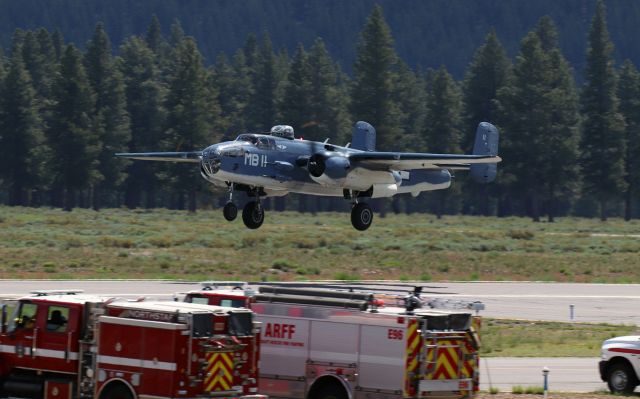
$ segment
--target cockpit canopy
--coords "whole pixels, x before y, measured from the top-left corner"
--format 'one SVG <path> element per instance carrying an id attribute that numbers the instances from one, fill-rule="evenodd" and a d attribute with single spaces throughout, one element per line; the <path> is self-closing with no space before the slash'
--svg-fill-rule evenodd
<path id="1" fill-rule="evenodd" d="M 287 125 L 276 125 L 271 128 L 270 133 L 273 136 L 281 137 L 293 140 L 294 138 L 294 130 L 291 126 Z"/>

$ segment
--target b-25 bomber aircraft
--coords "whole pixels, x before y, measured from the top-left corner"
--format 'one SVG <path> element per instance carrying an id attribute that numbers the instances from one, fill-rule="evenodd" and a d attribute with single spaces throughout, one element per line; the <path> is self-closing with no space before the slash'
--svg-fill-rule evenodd
<path id="1" fill-rule="evenodd" d="M 361 121 L 353 127 L 351 143 L 343 146 L 294 138 L 294 129 L 286 125 L 275 125 L 268 134 L 243 133 L 234 140 L 211 145 L 202 151 L 179 152 L 119 153 L 115 156 L 139 160 L 199 163 L 201 176 L 216 186 L 226 188 L 229 193 L 229 200 L 223 210 L 224 218 L 230 222 L 236 219 L 238 210 L 233 200 L 233 191 L 244 191 L 253 199 L 243 207 L 242 216 L 244 224 L 250 229 L 257 229 L 263 224 L 265 213 L 260 198 L 282 196 L 291 192 L 312 195 L 342 197 L 352 202 L 351 219 L 352 225 L 359 230 L 369 229 L 373 219 L 372 208 L 364 201 L 368 198 L 392 197 L 397 194 L 409 193 L 415 197 L 424 191 L 446 189 L 451 185 L 451 170 L 469 170 L 473 179 L 481 184 L 494 181 L 497 171 L 497 164 L 502 159 L 497 155 L 499 134 L 495 126 L 486 122 L 481 122 L 477 129 L 472 155 L 393 152 L 379 152 L 375 150 L 376 132 L 371 124 Z"/>

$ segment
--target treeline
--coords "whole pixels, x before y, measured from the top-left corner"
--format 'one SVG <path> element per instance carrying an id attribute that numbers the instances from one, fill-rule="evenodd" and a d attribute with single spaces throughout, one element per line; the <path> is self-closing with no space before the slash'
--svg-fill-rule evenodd
<path id="1" fill-rule="evenodd" d="M 376 203 L 380 211 L 516 215 L 527 215 L 536 220 L 569 214 L 637 217 L 640 145 L 640 74 L 629 60 L 615 71 L 603 2 L 599 3 L 591 24 L 586 51 L 584 87 L 577 89 L 573 71 L 560 49 L 553 19 L 544 16 L 522 40 L 516 60 L 509 59 L 496 33 L 490 30 L 459 83 L 444 67 L 422 71 L 412 69 L 395 53 L 393 37 L 380 8 L 376 5 L 361 31 L 352 76 L 345 74 L 319 38 L 308 49 L 300 44 L 293 54 L 274 47 L 266 31 L 259 38 L 251 34 L 231 58 L 220 54 L 213 65 L 205 66 L 196 42 L 175 22 L 166 38 L 155 16 L 144 35 L 126 38 L 114 52 L 103 24 L 98 24 L 84 51 L 65 43 L 60 32 L 16 30 L 8 56 L 0 59 L 0 198 L 9 205 L 73 207 L 165 207 L 194 210 L 224 200 L 224 192 L 214 196 L 193 166 L 124 161 L 113 157 L 114 152 L 173 151 L 197 150 L 245 131 L 265 132 L 274 124 L 292 124 L 298 136 L 346 144 L 353 122 L 365 119 L 377 128 L 379 150 L 458 152 L 470 150 L 476 125 L 485 120 L 496 124 L 502 131 L 500 172 L 496 184 L 475 186 L 459 173 L 451 190 L 425 194 L 417 199 L 400 197 Z M 276 200 L 275 208 L 311 211 L 342 208 L 344 201 L 292 196 Z"/>

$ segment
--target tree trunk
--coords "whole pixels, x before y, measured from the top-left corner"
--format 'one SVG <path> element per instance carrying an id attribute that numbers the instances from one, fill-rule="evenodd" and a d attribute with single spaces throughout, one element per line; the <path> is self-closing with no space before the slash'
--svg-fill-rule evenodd
<path id="1" fill-rule="evenodd" d="M 184 194 L 181 192 L 180 192 L 175 195 L 177 195 L 177 199 L 175 208 L 179 210 L 184 210 L 185 208 L 185 201 Z"/>
<path id="2" fill-rule="evenodd" d="M 132 182 L 128 182 L 125 195 L 125 205 L 130 209 L 134 209 L 138 207 L 140 198 L 140 191 L 139 187 Z"/>
<path id="3" fill-rule="evenodd" d="M 536 191 L 532 191 L 529 196 L 530 206 L 530 214 L 533 222 L 540 222 L 540 212 L 539 207 L 538 198 L 535 192 Z"/>
<path id="4" fill-rule="evenodd" d="M 154 186 L 150 186 L 146 188 L 146 193 L 145 208 L 148 209 L 152 209 L 156 207 L 156 191 Z"/>
<path id="5" fill-rule="evenodd" d="M 197 201 L 196 190 L 192 188 L 192 189 L 189 190 L 188 197 L 188 208 L 189 212 L 195 213 L 197 208 Z"/>
<path id="6" fill-rule="evenodd" d="M 99 183 L 93 185 L 92 189 L 91 198 L 92 206 L 93 210 L 98 211 L 99 211 L 101 206 L 100 201 L 100 187 Z"/>
<path id="7" fill-rule="evenodd" d="M 400 197 L 396 196 L 392 197 L 392 209 L 395 215 L 402 213 L 401 212 L 401 203 Z"/>
<path id="8" fill-rule="evenodd" d="M 306 197 L 304 194 L 300 194 L 297 196 L 298 202 L 298 212 L 303 213 L 307 212 L 307 204 Z"/>
<path id="9" fill-rule="evenodd" d="M 17 185 L 14 185 L 11 190 L 9 198 L 9 205 L 12 206 L 24 206 L 24 191 L 21 186 Z"/>
<path id="10" fill-rule="evenodd" d="M 70 188 L 66 188 L 64 191 L 63 197 L 63 203 L 64 203 L 63 207 L 64 211 L 71 212 L 73 209 L 75 205 L 75 192 L 74 190 Z"/>
<path id="11" fill-rule="evenodd" d="M 632 190 L 628 189 L 625 194 L 625 215 L 624 217 L 625 221 L 630 221 L 632 217 Z"/>
<path id="12" fill-rule="evenodd" d="M 605 221 L 607 220 L 606 205 L 606 200 L 602 199 L 600 199 L 600 219 L 601 221 Z"/>
<path id="13" fill-rule="evenodd" d="M 438 192 L 438 197 L 436 211 L 437 219 L 441 219 L 444 211 L 446 198 L 446 194 L 443 190 Z"/>
<path id="14" fill-rule="evenodd" d="M 279 212 L 285 211 L 286 209 L 286 196 L 281 196 L 283 197 L 276 197 L 275 200 L 275 210 Z"/>

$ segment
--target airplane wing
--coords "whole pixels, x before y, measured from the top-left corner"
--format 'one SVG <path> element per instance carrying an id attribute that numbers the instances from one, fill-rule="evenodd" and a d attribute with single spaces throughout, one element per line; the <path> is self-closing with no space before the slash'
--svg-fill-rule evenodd
<path id="1" fill-rule="evenodd" d="M 116 153 L 115 156 L 123 158 L 153 161 L 176 162 L 199 163 L 202 157 L 202 151 L 194 151 L 192 152 L 158 152 L 136 153 Z"/>
<path id="2" fill-rule="evenodd" d="M 501 161 L 500 156 L 482 155 L 443 154 L 421 153 L 379 152 L 359 152 L 349 154 L 349 159 L 353 165 L 376 170 L 399 170 L 422 169 L 442 169 L 465 170 L 469 169 L 472 164 L 494 164 Z"/>

